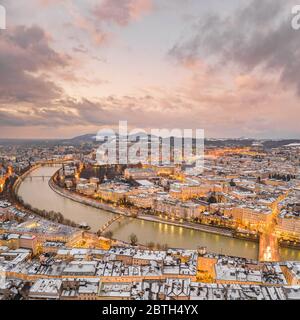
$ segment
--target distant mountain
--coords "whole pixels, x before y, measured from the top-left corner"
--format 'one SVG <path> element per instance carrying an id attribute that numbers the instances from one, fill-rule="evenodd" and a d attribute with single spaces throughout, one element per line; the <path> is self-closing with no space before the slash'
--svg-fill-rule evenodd
<path id="1" fill-rule="evenodd" d="M 65 139 L 66 141 L 73 142 L 91 142 L 96 141 L 96 135 L 94 134 L 84 134 L 86 135 L 77 136 L 73 138 L 69 139 Z"/>
<path id="2" fill-rule="evenodd" d="M 204 140 L 206 146 L 225 147 L 246 146 L 251 146 L 256 143 L 262 144 L 266 149 L 279 147 L 291 144 L 296 144 L 300 143 L 300 139 L 263 139 L 243 138 L 239 138 L 233 139 L 235 138 L 227 139 L 226 138 L 220 139 L 208 138 Z M 96 142 L 96 134 L 85 134 L 65 141 L 73 143 L 79 143 Z M 138 137 L 144 139 L 150 135 L 143 133 L 138 133 L 130 136 L 130 138 L 134 140 Z M 175 137 L 174 139 L 177 143 L 181 141 L 181 138 Z M 103 134 L 109 137 L 113 135 L 109 132 Z M 163 138 L 162 141 L 167 141 L 168 138 Z M 190 137 L 187 141 L 193 141 Z"/>
<path id="3" fill-rule="evenodd" d="M 300 144 L 300 139 L 257 139 L 245 138 L 227 139 L 205 138 L 205 146 L 216 147 L 220 147 L 251 146 L 255 144 L 261 144 L 267 149 L 285 146 L 293 146 Z M 0 145 L 14 145 L 33 146 L 31 145 L 40 146 L 44 146 L 67 145 L 71 144 L 78 145 L 84 143 L 96 143 L 96 134 L 84 134 L 86 135 L 77 136 L 73 138 L 69 139 L 0 139 Z M 131 136 L 131 140 L 135 141 L 138 136 L 142 139 L 146 139 L 149 135 L 144 133 L 138 133 Z M 181 138 L 174 138 L 175 143 L 179 143 L 181 140 Z M 104 133 L 107 136 L 113 136 L 110 132 Z M 187 143 L 191 143 L 192 139 L 187 139 Z M 161 139 L 166 142 L 167 138 Z"/>
<path id="4" fill-rule="evenodd" d="M 79 136 L 66 140 L 67 141 L 75 143 L 78 142 L 82 143 L 83 142 L 96 142 L 97 136 L 97 134 L 87 134 Z M 138 137 L 143 138 L 147 137 L 149 135 L 142 133 L 137 133 L 132 135 L 131 134 L 130 138 L 133 139 Z M 105 130 L 102 134 L 103 136 L 108 137 L 112 137 L 115 135 L 108 131 L 106 133 Z M 116 132 L 116 136 L 118 136 L 118 135 Z"/>
<path id="5" fill-rule="evenodd" d="M 285 146 L 294 144 L 298 144 L 300 143 L 300 139 L 284 139 L 282 140 L 267 140 L 263 142 L 263 144 L 265 148 L 272 148 Z"/>

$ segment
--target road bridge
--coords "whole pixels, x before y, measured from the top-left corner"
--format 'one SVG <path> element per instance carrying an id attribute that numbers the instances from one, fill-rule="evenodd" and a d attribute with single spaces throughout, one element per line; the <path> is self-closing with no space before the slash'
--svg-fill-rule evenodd
<path id="1" fill-rule="evenodd" d="M 267 225 L 262 231 L 260 235 L 259 248 L 259 261 L 265 262 L 280 261 L 279 247 L 279 243 L 278 238 L 275 233 L 277 222 L 277 218 L 280 212 L 278 205 L 284 199 L 288 196 L 289 192 L 287 192 L 284 194 L 279 196 L 273 203 L 271 207 L 272 209 L 271 217 L 270 221 Z"/>
<path id="2" fill-rule="evenodd" d="M 273 262 L 280 261 L 279 249 L 279 245 L 278 238 L 273 233 L 269 234 L 268 233 L 264 233 L 260 235 L 259 248 L 259 261 L 264 262 Z"/>

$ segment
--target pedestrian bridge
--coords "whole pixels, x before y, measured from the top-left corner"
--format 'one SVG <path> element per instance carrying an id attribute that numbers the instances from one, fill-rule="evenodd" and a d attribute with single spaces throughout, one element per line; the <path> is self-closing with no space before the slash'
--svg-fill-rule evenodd
<path id="1" fill-rule="evenodd" d="M 125 216 L 121 214 L 115 216 L 107 222 L 98 230 L 97 234 L 101 234 L 100 235 L 104 233 L 114 222 L 119 221 Z"/>

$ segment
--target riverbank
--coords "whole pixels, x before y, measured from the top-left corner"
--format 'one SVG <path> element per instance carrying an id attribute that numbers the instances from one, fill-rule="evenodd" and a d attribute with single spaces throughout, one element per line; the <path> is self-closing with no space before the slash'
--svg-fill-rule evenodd
<path id="1" fill-rule="evenodd" d="M 18 177 L 13 186 L 12 185 L 12 190 L 15 195 L 17 195 L 18 191 L 19 188 L 23 180 L 31 173 L 37 169 L 41 167 L 41 165 L 39 164 L 31 167 L 20 176 L 18 176 Z"/>
<path id="2" fill-rule="evenodd" d="M 241 235 L 237 232 L 233 230 L 227 229 L 220 227 L 211 226 L 189 222 L 179 222 L 168 219 L 161 218 L 157 216 L 144 214 L 139 214 L 133 217 L 130 213 L 126 212 L 126 208 L 117 208 L 112 205 L 108 204 L 102 203 L 98 201 L 65 189 L 57 185 L 55 181 L 57 175 L 60 169 L 58 169 L 52 176 L 49 180 L 48 184 L 52 191 L 59 195 L 63 197 L 81 204 L 115 214 L 122 215 L 131 218 L 161 224 L 203 232 L 205 232 L 216 235 L 224 236 L 229 238 L 233 238 L 241 240 L 249 241 L 257 243 L 259 242 L 259 237 L 255 238 L 251 236 L 247 236 L 246 234 Z M 33 171 L 37 169 L 41 165 L 37 165 L 26 172 L 20 180 L 22 181 L 25 177 Z M 292 245 L 289 245 L 285 243 L 282 247 L 291 248 L 296 248 Z"/>
<path id="3" fill-rule="evenodd" d="M 171 248 L 195 249 L 200 246 L 207 247 L 207 250 L 212 253 L 249 258 L 254 260 L 258 258 L 258 242 L 248 241 L 244 236 L 240 238 L 219 235 L 204 231 L 197 231 L 179 226 L 172 226 L 162 222 L 154 222 L 141 219 L 136 219 L 124 216 L 124 222 L 113 224 L 110 228 L 114 238 L 128 243 L 131 234 L 135 233 L 141 244 L 145 245 L 149 243 L 162 244 L 166 244 Z M 52 190 L 49 185 L 49 179 L 36 179 L 25 179 L 21 185 L 18 193 L 25 201 L 33 206 L 42 210 L 61 212 L 67 218 L 79 223 L 85 221 L 91 228 L 91 232 L 95 233 L 114 216 L 114 213 L 104 210 L 98 209 L 89 205 L 84 205 L 79 201 L 74 201 L 63 196 Z M 281 248 L 281 253 L 283 261 L 290 260 L 300 260 L 300 250 Z M 59 167 L 47 166 L 43 166 L 35 172 L 32 172 L 29 176 L 52 176 L 58 171 Z M 97 201 L 97 205 L 106 206 L 106 204 L 102 204 Z M 113 208 L 113 210 L 118 210 L 118 208 Z"/>
<path id="4" fill-rule="evenodd" d="M 17 179 L 14 183 L 11 191 L 13 195 L 13 199 L 11 199 L 12 203 L 19 209 L 23 211 L 34 215 L 52 222 L 62 225 L 74 228 L 79 230 L 80 226 L 71 220 L 65 219 L 61 213 L 53 211 L 49 212 L 45 210 L 41 210 L 37 208 L 33 208 L 30 204 L 25 203 L 22 198 L 19 197 L 18 192 L 22 182 L 33 172 L 42 166 L 42 164 L 36 164 L 30 168 L 20 176 Z"/>
<path id="5" fill-rule="evenodd" d="M 128 216 L 127 214 L 119 209 L 109 206 L 111 205 L 104 204 L 92 199 L 71 192 L 60 187 L 54 182 L 53 178 L 56 174 L 55 172 L 54 176 L 50 179 L 48 183 L 50 188 L 55 192 L 61 196 L 62 196 L 76 202 L 99 209 L 113 213 L 118 214 L 125 215 L 123 216 Z"/>
<path id="6" fill-rule="evenodd" d="M 150 215 L 139 214 L 133 219 L 137 219 L 151 222 L 160 223 L 172 226 L 199 231 L 205 232 L 217 235 L 233 238 L 238 238 L 233 230 L 211 226 L 187 222 L 182 223 L 170 220 L 168 220 L 158 217 Z M 67 190 L 58 186 L 54 181 L 57 171 L 49 181 L 49 187 L 56 193 L 73 201 L 89 206 L 116 214 L 120 214 L 128 217 L 132 217 L 123 209 L 113 207 L 112 205 L 100 203 L 99 201 L 95 200 Z M 244 237 L 241 239 L 245 240 L 259 242 L 250 237 L 248 239 Z"/>

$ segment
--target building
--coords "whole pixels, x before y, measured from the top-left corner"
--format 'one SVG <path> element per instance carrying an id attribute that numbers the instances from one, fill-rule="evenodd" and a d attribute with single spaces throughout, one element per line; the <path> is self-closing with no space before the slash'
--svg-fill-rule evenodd
<path id="1" fill-rule="evenodd" d="M 182 200 L 186 200 L 195 198 L 200 197 L 204 197 L 208 196 L 210 192 L 217 191 L 216 187 L 213 185 L 206 184 L 206 185 L 198 183 L 189 184 L 181 183 L 172 183 L 170 187 L 170 191 L 169 193 L 171 197 L 176 198 Z"/>
<path id="2" fill-rule="evenodd" d="M 272 217 L 271 210 L 267 207 L 262 208 L 256 207 L 239 206 L 235 206 L 233 207 L 224 209 L 224 215 L 228 217 L 230 217 L 238 223 L 247 226 L 251 226 L 252 224 L 255 228 L 256 227 L 261 224 L 261 225 L 265 225 L 271 222 Z"/>
<path id="3" fill-rule="evenodd" d="M 199 217 L 200 213 L 204 210 L 203 206 L 199 204 L 191 202 L 182 202 L 178 200 L 174 199 L 167 198 L 167 199 L 162 198 L 158 198 L 154 200 L 154 202 L 153 209 L 158 212 L 165 214 L 170 218 L 183 219 L 189 219 Z"/>
<path id="4" fill-rule="evenodd" d="M 32 235 L 21 235 L 20 238 L 20 246 L 21 248 L 30 249 L 33 253 L 35 255 L 37 253 L 38 241 L 36 236 Z"/>
<path id="5" fill-rule="evenodd" d="M 286 237 L 297 238 L 299 239 L 300 237 L 300 218 L 296 217 L 291 217 L 287 218 L 283 217 L 278 217 L 277 219 L 276 232 L 284 238 L 286 235 Z"/>
<path id="6" fill-rule="evenodd" d="M 148 194 L 143 193 L 135 195 L 127 196 L 127 200 L 135 206 L 139 208 L 147 209 L 153 207 L 154 198 Z"/>
<path id="7" fill-rule="evenodd" d="M 58 279 L 38 279 L 31 287 L 28 295 L 29 299 L 36 300 L 59 300 L 61 295 L 62 289 L 62 280 Z"/>
<path id="8" fill-rule="evenodd" d="M 300 262 L 288 262 L 287 261 L 286 266 L 282 267 L 283 271 L 289 285 L 298 286 L 300 286 Z"/>
<path id="9" fill-rule="evenodd" d="M 85 195 L 90 196 L 94 195 L 97 189 L 97 184 L 95 183 L 87 183 L 81 184 L 83 183 L 78 183 L 76 187 L 76 191 Z"/>
<path id="10" fill-rule="evenodd" d="M 126 168 L 124 172 L 124 176 L 126 179 L 141 180 L 145 180 L 150 179 L 157 178 L 157 174 L 155 170 L 151 168 Z"/>
<path id="11" fill-rule="evenodd" d="M 102 185 L 101 184 L 98 188 L 97 192 L 97 196 L 103 200 L 106 201 L 116 203 L 125 199 L 126 194 L 127 196 L 128 189 L 126 188 L 114 188 L 110 186 Z"/>

